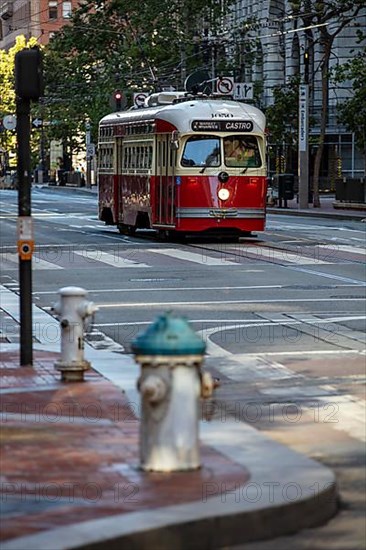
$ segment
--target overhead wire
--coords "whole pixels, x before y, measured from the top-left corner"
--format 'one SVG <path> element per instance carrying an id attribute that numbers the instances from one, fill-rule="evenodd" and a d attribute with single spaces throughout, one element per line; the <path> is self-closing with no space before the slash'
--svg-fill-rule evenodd
<path id="1" fill-rule="evenodd" d="M 277 38 L 291 33 L 304 31 L 309 29 L 318 27 L 325 24 L 311 25 L 302 28 L 281 30 L 267 35 L 252 36 L 248 35 L 245 37 L 238 38 L 234 36 L 230 39 L 220 38 L 220 43 L 226 47 L 237 45 L 241 45 L 245 42 L 268 38 Z M 243 24 L 243 21 L 239 21 L 236 27 L 232 26 L 226 34 L 232 34 L 236 32 L 254 32 L 266 27 L 269 20 L 268 17 L 263 17 L 258 20 L 249 24 Z M 182 64 L 182 60 L 176 59 L 174 63 L 168 61 L 159 63 L 158 67 L 153 68 L 159 72 L 159 80 L 167 79 L 172 73 L 178 73 Z M 118 36 L 125 35 L 122 31 L 109 29 L 101 29 L 93 28 L 89 25 L 84 25 L 80 24 L 76 27 L 81 30 L 90 30 L 94 33 L 114 34 Z M 310 17 L 314 15 L 311 11 L 303 14 L 286 15 L 282 18 L 275 19 L 271 22 L 280 25 L 286 22 L 301 18 Z M 133 76 L 136 81 L 141 80 L 149 80 L 149 72 L 152 78 L 151 67 L 137 69 L 135 66 Z M 210 44 L 210 40 L 215 40 L 209 37 L 201 37 L 197 44 L 204 45 L 206 50 L 216 46 Z M 200 58 L 203 54 L 202 50 L 185 56 L 185 62 Z M 33 15 L 41 14 L 47 12 L 47 8 Z M 202 68 L 207 68 L 208 64 L 202 66 Z M 35 27 L 39 28 L 39 24 L 34 24 Z M 57 4 L 62 6 L 62 1 Z M 64 26 L 69 26 L 66 21 Z M 191 44 L 192 40 L 186 43 Z"/>

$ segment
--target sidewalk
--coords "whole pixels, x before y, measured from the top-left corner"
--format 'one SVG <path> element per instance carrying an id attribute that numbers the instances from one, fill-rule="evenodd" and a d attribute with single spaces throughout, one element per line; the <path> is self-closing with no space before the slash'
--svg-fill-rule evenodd
<path id="1" fill-rule="evenodd" d="M 3 454 L 1 475 L 2 515 L 1 550 L 90 548 L 103 550 L 108 543 L 112 548 L 162 549 L 221 548 L 242 542 L 276 537 L 326 522 L 337 511 L 337 491 L 333 473 L 325 467 L 269 439 L 253 428 L 234 419 L 212 420 L 203 413 L 200 423 L 201 470 L 166 474 L 142 472 L 139 468 L 139 396 L 135 385 L 140 370 L 131 356 L 86 347 L 86 358 L 93 364 L 82 383 L 63 383 L 53 365 L 59 356 L 59 326 L 57 320 L 33 305 L 34 341 L 34 367 L 19 367 L 19 342 L 18 296 L 1 286 L 0 326 L 2 390 L 1 395 Z"/>
<path id="2" fill-rule="evenodd" d="M 287 208 L 279 208 L 279 206 L 271 207 L 267 207 L 267 213 L 273 214 L 288 215 L 316 217 L 355 220 L 362 221 L 366 221 L 366 205 L 360 205 L 353 203 L 343 203 L 336 201 L 334 195 L 320 195 L 320 208 L 314 208 L 310 202 L 308 209 L 300 209 L 296 199 L 287 202 Z"/>

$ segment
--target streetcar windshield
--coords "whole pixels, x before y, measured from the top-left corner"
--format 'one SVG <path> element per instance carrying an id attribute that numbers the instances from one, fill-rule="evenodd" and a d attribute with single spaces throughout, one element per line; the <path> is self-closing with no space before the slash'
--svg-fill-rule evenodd
<path id="1" fill-rule="evenodd" d="M 224 165 L 228 167 L 249 168 L 251 167 L 256 168 L 262 166 L 262 163 L 256 136 L 240 135 L 237 134 L 229 136 L 223 138 Z M 181 161 L 181 165 L 185 167 L 217 167 L 221 166 L 220 138 L 215 136 L 201 135 L 198 135 L 188 138 L 185 144 Z"/>
<path id="2" fill-rule="evenodd" d="M 224 162 L 227 167 L 244 167 L 242 168 L 253 167 L 257 168 L 261 166 L 261 158 L 256 137 L 252 136 L 232 135 L 234 136 L 224 137 Z"/>
<path id="3" fill-rule="evenodd" d="M 214 136 L 206 136 L 199 135 L 197 136 L 193 136 L 187 140 L 184 149 L 181 162 L 182 166 L 220 166 L 221 162 L 220 147 L 220 139 Z"/>

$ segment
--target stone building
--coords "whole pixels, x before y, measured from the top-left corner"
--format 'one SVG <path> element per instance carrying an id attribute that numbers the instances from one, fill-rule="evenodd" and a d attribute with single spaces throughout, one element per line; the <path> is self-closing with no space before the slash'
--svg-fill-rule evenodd
<path id="1" fill-rule="evenodd" d="M 312 124 L 310 130 L 310 156 L 310 163 L 315 153 L 316 137 L 319 133 L 322 107 L 322 79 L 320 67 L 324 51 L 320 41 L 321 28 L 315 24 L 311 14 L 314 9 L 314 2 L 309 0 L 309 18 L 297 17 L 293 9 L 295 3 L 285 0 L 237 0 L 232 7 L 231 17 L 226 23 L 231 29 L 234 40 L 241 41 L 243 51 L 238 79 L 262 84 L 261 108 L 273 103 L 273 90 L 275 86 L 283 86 L 295 75 L 300 75 L 303 83 L 307 76 L 310 92 L 309 105 Z M 328 106 L 328 114 L 325 147 L 320 175 L 325 179 L 341 177 L 365 177 L 363 156 L 355 145 L 354 135 L 346 130 L 337 120 L 337 105 L 352 94 L 351 84 L 347 82 L 337 85 L 329 78 L 327 82 Z M 329 63 L 329 70 L 355 56 L 366 45 L 357 43 L 357 27 L 366 33 L 366 6 L 345 27 L 334 40 Z M 327 29 L 332 33 L 337 29 L 337 18 L 327 22 Z"/>

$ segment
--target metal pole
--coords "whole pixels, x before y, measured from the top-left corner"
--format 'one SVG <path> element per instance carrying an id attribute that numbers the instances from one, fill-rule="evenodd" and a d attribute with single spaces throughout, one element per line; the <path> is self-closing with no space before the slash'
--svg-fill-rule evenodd
<path id="1" fill-rule="evenodd" d="M 87 188 L 91 188 L 91 157 L 89 147 L 91 143 L 91 137 L 90 122 L 86 120 L 85 126 L 85 130 L 86 130 L 85 134 L 86 154 L 86 186 Z"/>
<path id="2" fill-rule="evenodd" d="M 299 85 L 299 126 L 298 149 L 299 202 L 299 209 L 308 209 L 309 205 L 309 52 L 306 48 L 304 55 L 304 84 Z"/>
<path id="3" fill-rule="evenodd" d="M 19 263 L 20 298 L 20 362 L 21 366 L 31 366 L 33 362 L 32 337 L 32 265 L 31 254 L 33 246 L 33 237 L 31 213 L 30 157 L 30 100 L 17 97 L 16 105 L 17 125 L 17 164 L 18 186 L 18 241 Z"/>
<path id="4" fill-rule="evenodd" d="M 216 52 L 215 39 L 211 39 L 211 76 L 212 80 L 214 80 L 216 76 Z"/>
<path id="5" fill-rule="evenodd" d="M 298 170 L 299 178 L 299 209 L 307 209 L 309 206 L 309 156 L 308 133 L 309 109 L 309 84 L 302 84 L 299 88 L 299 166 Z"/>

